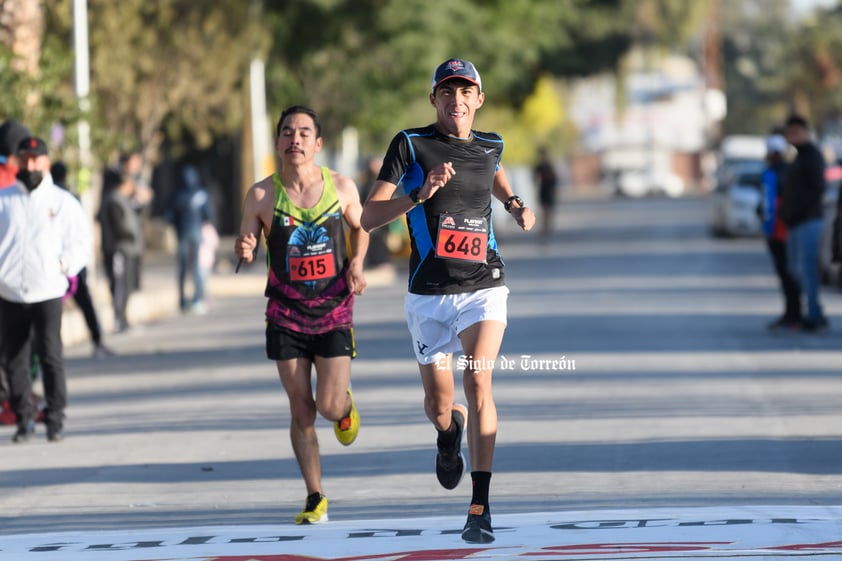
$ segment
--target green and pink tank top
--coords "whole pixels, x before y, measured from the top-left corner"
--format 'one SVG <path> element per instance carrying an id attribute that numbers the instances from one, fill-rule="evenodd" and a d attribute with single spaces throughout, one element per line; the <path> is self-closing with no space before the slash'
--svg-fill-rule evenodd
<path id="1" fill-rule="evenodd" d="M 303 209 L 296 206 L 289 198 L 278 173 L 274 173 L 275 198 L 273 219 L 267 240 L 268 280 L 265 294 L 268 298 L 266 317 L 269 323 L 300 333 L 319 334 L 352 326 L 353 293 L 349 288 L 346 278 L 349 262 L 340 201 L 329 169 L 322 166 L 323 190 L 320 200 L 311 208 Z"/>

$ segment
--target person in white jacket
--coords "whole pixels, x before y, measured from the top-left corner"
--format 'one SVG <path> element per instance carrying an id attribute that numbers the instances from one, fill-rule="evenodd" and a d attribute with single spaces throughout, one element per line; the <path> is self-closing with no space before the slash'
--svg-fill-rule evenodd
<path id="1" fill-rule="evenodd" d="M 92 253 L 92 238 L 89 223 L 81 205 L 70 193 L 54 185 L 50 172 L 50 161 L 46 144 L 41 139 L 30 137 L 20 141 L 17 152 L 20 162 L 17 184 L 0 191 L 0 361 L 6 366 L 9 379 L 10 406 L 17 417 L 17 428 L 13 442 L 26 442 L 34 433 L 35 412 L 31 401 L 32 383 L 30 376 L 30 342 L 39 355 L 46 403 L 45 420 L 48 441 L 55 442 L 62 440 L 63 421 L 67 395 L 61 336 L 62 299 L 68 288 L 68 276 L 76 275 L 88 262 Z"/>

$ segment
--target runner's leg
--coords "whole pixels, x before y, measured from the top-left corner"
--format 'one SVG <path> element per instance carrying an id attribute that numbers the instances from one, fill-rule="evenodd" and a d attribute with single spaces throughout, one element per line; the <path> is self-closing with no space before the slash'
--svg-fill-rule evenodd
<path id="1" fill-rule="evenodd" d="M 328 358 L 315 356 L 315 365 L 317 374 L 316 389 L 316 407 L 319 413 L 327 420 L 336 421 L 346 416 L 351 408 L 351 399 L 347 392 L 350 385 L 350 356 L 341 356 Z"/>
<path id="2" fill-rule="evenodd" d="M 469 543 L 491 543 L 494 539 L 490 513 L 489 500 L 490 481 L 497 428 L 497 415 L 491 388 L 493 368 L 502 340 L 505 329 L 505 323 L 494 320 L 482 320 L 467 327 L 459 334 L 468 362 L 463 374 L 463 384 L 469 408 L 468 439 L 471 462 L 472 496 L 467 520 L 462 533 L 462 539 Z"/>
<path id="3" fill-rule="evenodd" d="M 438 431 L 447 431 L 452 425 L 452 410 L 454 395 L 454 383 L 452 367 L 452 355 L 447 355 L 431 364 L 419 364 L 420 373 L 425 394 L 424 402 L 425 412 L 428 418 Z"/>
<path id="4" fill-rule="evenodd" d="M 311 361 L 303 356 L 295 359 L 275 361 L 277 366 L 281 381 L 289 399 L 291 416 L 290 435 L 294 452 L 309 495 L 321 491 L 319 446 L 314 425 L 317 411 L 311 388 Z"/>
<path id="5" fill-rule="evenodd" d="M 496 360 L 506 327 L 504 323 L 491 320 L 478 322 L 463 330 L 459 335 L 465 354 L 471 361 L 466 368 L 463 375 L 463 384 L 468 405 L 468 443 L 472 471 L 491 471 L 497 428 L 497 413 L 492 393 L 492 371 L 490 367 Z M 476 371 L 472 370 L 471 366 L 489 367 Z"/>

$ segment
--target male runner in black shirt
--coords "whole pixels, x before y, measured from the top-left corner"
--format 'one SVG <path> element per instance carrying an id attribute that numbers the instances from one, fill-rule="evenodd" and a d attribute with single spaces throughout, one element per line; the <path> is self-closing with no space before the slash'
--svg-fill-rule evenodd
<path id="1" fill-rule="evenodd" d="M 407 213 L 411 240 L 409 292 L 404 306 L 425 393 L 425 412 L 438 431 L 436 469 L 438 480 L 447 490 L 457 487 L 465 468 L 460 449 L 462 433 L 466 421 L 473 482 L 473 495 L 462 537 L 469 543 L 488 543 L 493 541 L 488 495 L 498 418 L 491 390 L 491 377 L 506 325 L 507 290 L 492 226 L 491 195 L 501 201 L 524 231 L 534 226 L 535 214 L 513 193 L 500 162 L 504 142 L 498 134 L 472 131 L 474 116 L 484 101 L 480 76 L 471 62 L 452 58 L 435 69 L 429 101 L 436 109 L 436 124 L 399 132 L 391 143 L 379 175 L 363 211 L 362 224 L 367 232 Z M 463 382 L 468 408 L 454 402 L 453 351 L 463 351 L 464 376 Z M 405 196 L 391 198 L 399 184 Z"/>

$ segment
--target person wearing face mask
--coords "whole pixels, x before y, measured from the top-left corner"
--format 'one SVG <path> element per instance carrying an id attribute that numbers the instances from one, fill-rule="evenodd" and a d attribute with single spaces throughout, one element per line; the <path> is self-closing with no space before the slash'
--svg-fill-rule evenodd
<path id="1" fill-rule="evenodd" d="M 93 358 L 102 359 L 115 355 L 114 351 L 104 344 L 102 330 L 94 303 L 90 287 L 88 282 L 87 267 L 83 267 L 76 279 L 75 285 L 76 289 L 71 294 L 77 306 L 82 313 L 94 347 Z M 60 160 L 52 164 L 50 171 L 55 185 L 70 192 L 67 182 L 68 171 L 67 166 Z"/>
<path id="2" fill-rule="evenodd" d="M 40 358 L 46 403 L 45 420 L 48 441 L 55 442 L 62 440 L 66 390 L 61 333 L 62 299 L 68 288 L 68 276 L 74 276 L 86 265 L 92 255 L 92 236 L 82 205 L 70 193 L 54 185 L 50 171 L 50 160 L 45 142 L 39 138 L 27 137 L 19 143 L 16 153 L 19 162 L 18 181 L 14 186 L 0 190 L 0 362 L 6 366 L 9 380 L 10 405 L 17 418 L 17 429 L 13 438 L 15 443 L 26 442 L 35 432 L 35 412 L 31 399 L 32 388 L 30 374 L 30 340 Z"/>
<path id="3" fill-rule="evenodd" d="M 19 167 L 16 151 L 19 142 L 30 135 L 29 130 L 15 119 L 9 119 L 0 124 L 0 190 L 14 186 L 18 182 L 16 177 Z M 0 359 L 0 401 L 5 409 L 8 405 L 9 391 L 5 366 Z"/>
<path id="4" fill-rule="evenodd" d="M 25 138 L 30 137 L 30 132 L 24 125 L 13 119 L 8 119 L 0 125 L 0 190 L 15 185 L 16 181 L 16 176 L 19 169 L 19 161 L 16 152 L 18 144 Z"/>

